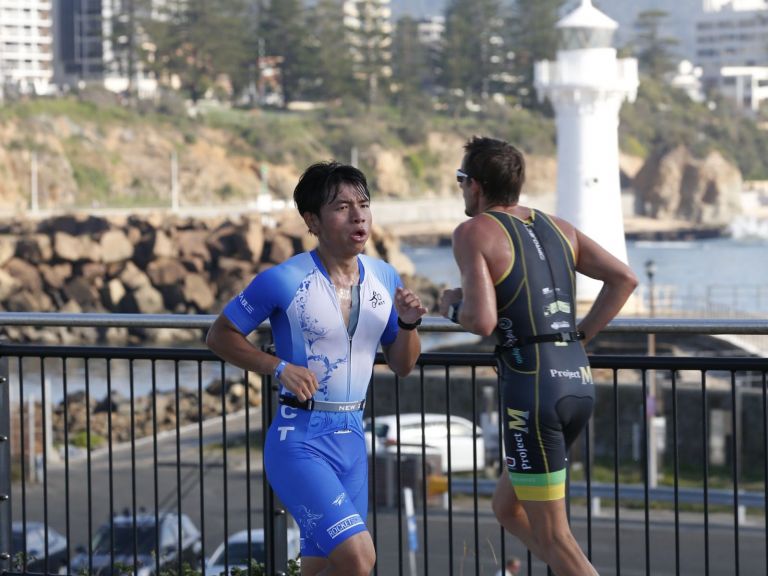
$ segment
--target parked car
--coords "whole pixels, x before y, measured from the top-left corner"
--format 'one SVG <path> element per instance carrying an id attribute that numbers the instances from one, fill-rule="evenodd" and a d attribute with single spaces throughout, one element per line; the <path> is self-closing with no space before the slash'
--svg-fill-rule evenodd
<path id="1" fill-rule="evenodd" d="M 251 543 L 249 555 L 248 538 L 248 531 L 244 530 L 236 533 L 227 539 L 226 563 L 228 563 L 230 574 L 233 568 L 242 569 L 248 569 L 250 559 L 263 564 L 266 556 L 265 551 L 266 547 L 264 529 L 252 529 L 250 533 Z M 205 576 L 218 576 L 225 573 L 225 543 L 223 542 L 216 549 L 206 564 Z M 296 559 L 300 553 L 300 533 L 297 527 L 290 527 L 287 532 L 288 559 Z"/>
<path id="2" fill-rule="evenodd" d="M 474 470 L 473 443 L 476 448 L 476 463 L 478 471 L 485 467 L 485 450 L 482 429 L 461 416 L 452 415 L 450 419 L 450 443 L 451 467 L 453 472 L 465 472 Z M 442 472 L 448 472 L 448 428 L 446 414 L 426 413 L 424 417 L 424 434 L 427 453 L 432 449 L 436 449 L 441 457 Z M 370 454 L 373 444 L 377 453 L 381 451 L 396 453 L 398 440 L 397 420 L 395 414 L 375 417 L 375 442 L 371 442 L 371 420 L 366 418 L 365 429 L 367 450 Z M 400 445 L 401 453 L 421 453 L 422 443 L 422 417 L 420 413 L 407 413 L 400 416 Z"/>
<path id="3" fill-rule="evenodd" d="M 44 572 L 46 567 L 45 556 L 45 523 L 28 521 L 25 529 L 24 522 L 12 522 L 12 537 L 11 548 L 12 558 L 21 553 L 23 554 L 25 549 L 24 544 L 26 539 L 26 571 L 33 572 Z M 48 531 L 48 571 L 54 573 L 67 566 L 68 552 L 67 539 L 58 532 L 49 526 Z"/>
<path id="4" fill-rule="evenodd" d="M 138 565 L 135 572 L 136 576 L 148 576 L 155 573 L 156 563 L 155 558 L 159 556 L 161 569 L 165 567 L 173 569 L 177 566 L 180 547 L 182 563 L 187 563 L 193 568 L 199 568 L 201 557 L 201 536 L 199 531 L 187 515 L 181 514 L 181 536 L 178 532 L 178 522 L 179 516 L 175 513 L 161 513 L 156 524 L 155 514 L 140 514 L 135 517 L 135 533 L 134 529 L 134 517 L 130 515 L 113 516 L 111 527 L 109 521 L 99 528 L 93 538 L 92 551 L 93 575 L 109 574 L 112 561 L 117 564 L 133 566 L 135 546 Z M 72 560 L 71 573 L 76 574 L 89 570 L 88 551 L 79 546 L 78 553 Z M 156 549 L 159 536 L 159 555 Z M 114 549 L 112 549 L 112 538 L 114 538 Z"/>

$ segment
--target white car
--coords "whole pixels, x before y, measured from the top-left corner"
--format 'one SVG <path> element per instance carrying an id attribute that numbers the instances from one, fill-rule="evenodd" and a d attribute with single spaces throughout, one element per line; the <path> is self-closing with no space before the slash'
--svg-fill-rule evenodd
<path id="1" fill-rule="evenodd" d="M 265 560 L 265 542 L 263 529 L 251 529 L 251 538 L 250 555 L 248 545 L 248 531 L 244 530 L 236 533 L 227 539 L 227 561 L 230 572 L 235 568 L 248 571 L 249 565 L 249 558 L 263 564 Z M 221 543 L 216 549 L 206 564 L 205 576 L 218 576 L 225 573 L 225 543 Z M 287 536 L 288 559 L 297 559 L 300 553 L 300 532 L 295 526 L 288 529 Z"/>
<path id="2" fill-rule="evenodd" d="M 476 467 L 481 471 L 485 466 L 485 449 L 482 429 L 467 419 L 453 414 L 450 419 L 450 444 L 451 468 L 453 472 L 470 472 Z M 448 422 L 445 414 L 427 413 L 424 416 L 424 435 L 427 454 L 435 450 L 440 454 L 442 472 L 448 472 Z M 400 430 L 399 437 L 401 453 L 421 454 L 422 444 L 422 415 L 418 413 L 409 413 L 400 415 Z M 395 414 L 375 417 L 375 448 L 377 453 L 384 451 L 396 454 L 398 441 L 397 420 Z M 369 455 L 372 449 L 371 430 L 371 419 L 366 419 L 365 426 L 366 444 Z M 473 452 L 473 443 L 476 448 L 476 463 Z"/>

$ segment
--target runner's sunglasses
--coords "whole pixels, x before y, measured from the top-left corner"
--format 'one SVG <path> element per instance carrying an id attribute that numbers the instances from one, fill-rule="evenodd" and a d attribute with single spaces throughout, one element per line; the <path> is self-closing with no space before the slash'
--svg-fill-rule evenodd
<path id="1" fill-rule="evenodd" d="M 465 180 L 471 179 L 472 177 L 461 169 L 457 169 L 456 172 L 456 177 L 457 181 L 459 184 L 463 184 Z"/>

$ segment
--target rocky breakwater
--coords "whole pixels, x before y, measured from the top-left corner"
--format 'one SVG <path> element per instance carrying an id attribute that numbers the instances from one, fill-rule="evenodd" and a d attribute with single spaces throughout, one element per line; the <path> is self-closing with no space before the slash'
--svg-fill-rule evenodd
<path id="1" fill-rule="evenodd" d="M 0 223 L 0 310 L 22 312 L 215 314 L 258 273 L 300 252 L 313 248 L 316 242 L 298 216 L 287 212 L 276 218 L 277 225 L 265 227 L 259 214 L 245 214 L 238 218 L 192 218 L 164 215 L 142 216 L 134 215 L 118 218 L 70 215 L 54 217 L 42 221 L 16 220 Z M 96 328 L 43 328 L 0 326 L 2 336 L 12 340 L 45 343 L 68 343 L 106 341 L 130 343 L 200 341 L 202 336 L 199 330 Z M 413 264 L 400 251 L 398 239 L 375 226 L 366 253 L 386 259 L 403 275 L 405 283 L 418 291 L 429 308 L 435 307 L 439 289 L 425 279 L 414 276 Z"/>
<path id="2" fill-rule="evenodd" d="M 99 448 L 108 438 L 117 443 L 130 442 L 132 429 L 136 438 L 151 436 L 156 432 L 175 430 L 178 420 L 179 426 L 221 416 L 223 399 L 224 413 L 231 414 L 249 407 L 259 407 L 261 403 L 261 379 L 252 377 L 247 384 L 240 380 L 215 380 L 208 384 L 200 395 L 196 389 L 180 388 L 178 408 L 174 391 L 159 391 L 154 395 L 138 396 L 134 399 L 132 412 L 130 400 L 117 391 L 99 400 L 91 398 L 87 404 L 85 392 L 81 391 L 70 394 L 52 410 L 52 424 L 53 440 L 55 444 L 64 444 L 66 428 L 71 443 L 84 447 L 87 443 L 86 432 L 90 419 L 91 448 Z M 251 388 L 246 391 L 246 384 Z"/>

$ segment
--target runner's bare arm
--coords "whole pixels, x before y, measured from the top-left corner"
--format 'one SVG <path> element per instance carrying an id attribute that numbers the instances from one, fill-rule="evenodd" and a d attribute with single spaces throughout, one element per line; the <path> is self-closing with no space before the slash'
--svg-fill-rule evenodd
<path id="1" fill-rule="evenodd" d="M 400 328 L 394 342 L 383 348 L 384 355 L 390 368 L 400 377 L 407 376 L 413 368 L 421 351 L 420 339 L 417 330 L 408 330 Z M 405 288 L 398 288 L 395 297 L 395 307 L 399 317 L 405 324 L 412 324 L 418 321 L 427 311 L 416 294 Z"/>
<path id="2" fill-rule="evenodd" d="M 638 284 L 636 276 L 630 268 L 603 248 L 593 240 L 579 231 L 575 230 L 577 241 L 577 257 L 576 270 L 585 275 L 603 282 L 603 286 L 589 311 L 579 324 L 579 329 L 585 333 L 585 344 L 607 325 L 621 309 Z"/>
<path id="3" fill-rule="evenodd" d="M 494 286 L 484 254 L 484 247 L 489 240 L 487 223 L 478 217 L 460 224 L 453 233 L 454 256 L 461 272 L 461 294 L 462 302 L 459 310 L 458 321 L 468 331 L 485 336 L 490 335 L 496 327 L 497 321 L 496 298 Z"/>

